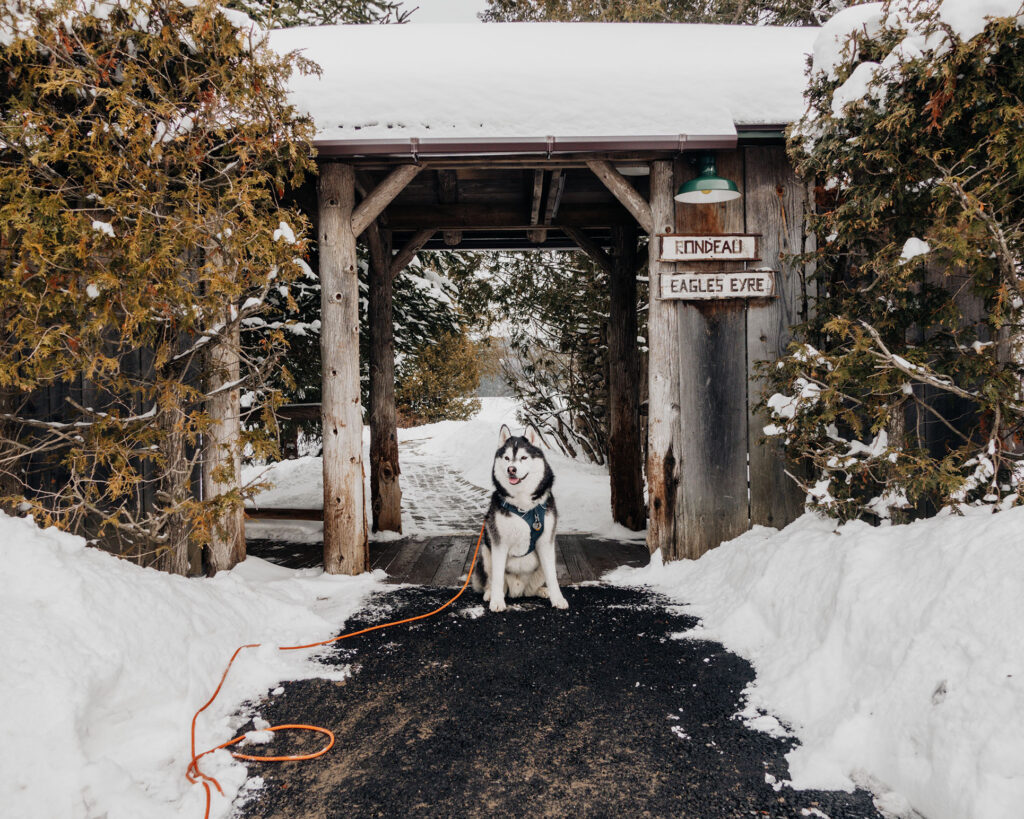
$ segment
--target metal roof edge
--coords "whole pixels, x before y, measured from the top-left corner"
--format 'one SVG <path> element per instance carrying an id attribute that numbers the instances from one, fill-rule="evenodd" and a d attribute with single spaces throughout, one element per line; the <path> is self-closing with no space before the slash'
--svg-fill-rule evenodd
<path id="1" fill-rule="evenodd" d="M 770 141 L 785 142 L 788 124 L 756 124 L 752 125 L 737 125 L 737 136 L 739 141 L 747 143 L 754 142 L 766 142 Z"/>
<path id="2" fill-rule="evenodd" d="M 650 150 L 655 151 L 677 151 L 707 149 L 727 149 L 737 147 L 738 136 L 735 130 L 732 134 L 679 135 L 543 137 L 435 138 L 370 139 L 358 140 L 313 140 L 320 156 L 327 157 L 403 156 L 419 157 L 424 156 L 538 154 L 548 156 L 567 153 Z"/>

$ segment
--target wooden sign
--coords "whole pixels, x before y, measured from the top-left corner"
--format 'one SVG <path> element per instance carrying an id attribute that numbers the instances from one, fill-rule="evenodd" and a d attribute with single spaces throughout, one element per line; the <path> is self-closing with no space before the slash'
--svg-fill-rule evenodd
<path id="1" fill-rule="evenodd" d="M 661 235 L 661 261 L 671 262 L 718 261 L 747 261 L 759 259 L 759 235 L 719 234 L 715 235 Z"/>
<path id="2" fill-rule="evenodd" d="M 724 272 L 704 273 L 689 271 L 661 275 L 660 298 L 665 299 L 690 300 L 735 299 L 750 299 L 771 298 L 775 296 L 775 271 L 768 269 L 751 269 Z"/>

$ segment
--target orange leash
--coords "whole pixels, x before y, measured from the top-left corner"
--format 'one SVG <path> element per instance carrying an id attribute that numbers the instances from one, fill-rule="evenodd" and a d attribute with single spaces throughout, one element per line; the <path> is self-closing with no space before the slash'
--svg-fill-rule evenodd
<path id="1" fill-rule="evenodd" d="M 207 702 L 195 712 L 191 724 L 191 760 L 186 772 L 189 783 L 202 782 L 206 798 L 204 818 L 209 819 L 212 798 L 211 783 L 222 796 L 223 791 L 217 779 L 202 772 L 199 767 L 199 760 L 210 753 L 233 745 L 245 739 L 245 735 L 239 736 L 201 753 L 196 754 L 196 725 L 199 715 L 215 701 L 221 690 L 232 666 L 238 656 L 244 649 L 259 647 L 263 644 L 247 644 L 238 647 L 231 657 L 213 694 Z M 379 630 L 428 618 L 439 613 L 453 604 L 463 593 L 469 585 L 478 556 L 484 530 L 482 525 L 466 579 L 459 591 L 444 604 L 430 612 L 399 620 L 372 626 L 323 641 L 300 645 L 277 647 L 282 651 L 300 650 L 328 645 L 342 640 Z M 322 748 L 309 754 L 278 756 L 256 756 L 231 752 L 236 759 L 263 761 L 299 761 L 317 758 L 327 753 L 335 743 L 335 735 L 328 729 L 317 726 L 301 724 L 282 724 L 265 729 L 273 732 L 285 730 L 303 730 L 321 733 L 328 737 L 328 743 Z"/>

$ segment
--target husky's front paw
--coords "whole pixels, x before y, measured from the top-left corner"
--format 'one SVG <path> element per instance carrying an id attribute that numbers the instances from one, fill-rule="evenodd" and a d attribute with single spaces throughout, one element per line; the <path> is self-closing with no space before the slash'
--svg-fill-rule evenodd
<path id="1" fill-rule="evenodd" d="M 488 602 L 489 601 L 491 597 L 491 593 L 489 588 L 485 590 L 483 594 L 483 598 L 484 602 Z"/>
<path id="2" fill-rule="evenodd" d="M 492 599 L 489 604 L 489 608 L 491 612 L 498 613 L 503 612 L 507 609 L 504 599 Z"/>
<path id="3" fill-rule="evenodd" d="M 560 594 L 556 597 L 552 595 L 550 598 L 551 605 L 555 608 L 565 610 L 569 608 L 569 605 L 566 599 Z"/>

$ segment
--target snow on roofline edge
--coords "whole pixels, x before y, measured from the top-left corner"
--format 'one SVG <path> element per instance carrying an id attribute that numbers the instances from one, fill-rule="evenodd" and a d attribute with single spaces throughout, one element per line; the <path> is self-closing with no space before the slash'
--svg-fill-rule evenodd
<path id="1" fill-rule="evenodd" d="M 549 156 L 557 154 L 595 152 L 634 151 L 638 150 L 679 152 L 699 150 L 734 149 L 742 135 L 734 129 L 732 133 L 724 134 L 627 136 L 533 137 L 432 138 L 366 139 L 339 139 L 317 138 L 312 141 L 321 157 L 408 155 L 413 156 L 436 155 L 487 154 L 498 155 L 521 154 L 544 154 Z M 782 138 L 787 124 L 759 125 L 741 126 L 741 133 L 748 138 Z"/>

